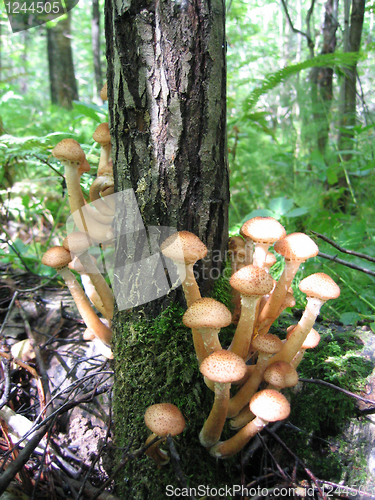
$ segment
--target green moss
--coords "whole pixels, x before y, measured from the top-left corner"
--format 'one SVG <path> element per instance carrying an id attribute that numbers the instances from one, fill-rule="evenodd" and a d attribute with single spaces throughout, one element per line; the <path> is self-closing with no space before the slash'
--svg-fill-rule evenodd
<path id="1" fill-rule="evenodd" d="M 357 413 L 356 400 L 331 388 L 320 385 L 305 383 L 299 390 L 292 393 L 290 422 L 296 427 L 285 429 L 283 436 L 291 449 L 304 460 L 306 464 L 317 476 L 336 481 L 340 481 L 350 463 L 360 463 L 364 457 L 360 448 L 356 446 L 355 453 L 350 443 L 352 436 L 346 442 L 343 438 L 343 432 L 347 430 Z M 363 346 L 356 334 L 351 331 L 334 332 L 328 330 L 321 335 L 321 341 L 315 349 L 306 352 L 303 360 L 298 369 L 301 378 L 307 378 L 320 379 L 356 393 L 364 386 L 367 377 L 372 373 L 373 363 L 365 358 L 360 352 Z M 346 450 L 350 447 L 352 452 L 348 455 Z"/>
<path id="2" fill-rule="evenodd" d="M 204 384 L 200 374 L 193 349 L 190 331 L 182 325 L 181 320 L 184 310 L 177 306 L 170 306 L 152 322 L 141 317 L 128 319 L 115 333 L 114 352 L 116 367 L 116 378 L 114 402 L 114 410 L 116 445 L 119 449 L 131 445 L 131 449 L 136 449 L 143 444 L 149 433 L 144 424 L 143 419 L 144 412 L 149 405 L 161 402 L 169 402 L 177 405 L 185 416 L 187 424 L 186 429 L 182 435 L 174 438 L 181 458 L 181 467 L 188 479 L 190 485 L 208 484 L 215 487 L 239 481 L 238 472 L 234 466 L 235 460 L 216 462 L 200 444 L 198 438 L 199 431 L 209 413 L 213 400 L 213 394 Z M 172 464 L 158 470 L 148 457 L 142 457 L 138 460 L 127 464 L 117 482 L 121 498 L 142 500 L 146 498 L 165 499 L 165 489 L 168 484 L 179 486 Z"/>

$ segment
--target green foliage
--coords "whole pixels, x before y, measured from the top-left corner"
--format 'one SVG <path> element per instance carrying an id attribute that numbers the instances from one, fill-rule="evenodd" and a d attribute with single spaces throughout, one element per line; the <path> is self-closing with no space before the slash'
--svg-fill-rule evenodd
<path id="1" fill-rule="evenodd" d="M 290 419 L 295 428 L 284 434 L 287 441 L 314 470 L 317 475 L 323 477 L 328 477 L 332 480 L 340 480 L 342 476 L 342 459 L 337 453 L 335 439 L 343 430 L 356 412 L 356 404 L 354 399 L 329 387 L 309 383 L 305 383 L 302 390 L 293 393 L 292 398 Z M 366 378 L 372 373 L 373 363 L 365 358 L 361 353 L 363 345 L 357 334 L 349 329 L 341 329 L 341 333 L 335 329 L 335 332 L 328 330 L 321 334 L 321 340 L 318 346 L 311 351 L 307 350 L 298 370 L 301 378 L 310 378 L 323 380 L 353 392 L 358 392 L 366 384 Z"/>
<path id="2" fill-rule="evenodd" d="M 253 108 L 261 96 L 283 83 L 290 77 L 299 73 L 303 70 L 316 67 L 350 67 L 358 61 L 359 57 L 359 53 L 351 53 L 337 53 L 320 55 L 296 64 L 292 64 L 285 67 L 272 74 L 265 76 L 263 84 L 252 92 L 249 96 L 246 102 L 245 111 Z"/>
<path id="3" fill-rule="evenodd" d="M 375 256 L 374 195 L 374 127 L 373 111 L 358 109 L 358 121 L 354 127 L 340 129 L 338 125 L 340 116 L 339 87 L 344 69 L 357 61 L 363 87 L 370 89 L 368 58 L 373 50 L 365 39 L 360 55 L 336 53 L 311 57 L 306 46 L 302 42 L 302 56 L 296 55 L 297 35 L 280 32 L 280 11 L 275 10 L 275 4 L 259 0 L 250 7 L 245 1 L 232 4 L 228 14 L 228 139 L 231 180 L 230 234 L 236 234 L 244 221 L 255 215 L 268 215 L 277 218 L 286 228 L 287 232 L 300 231 L 310 234 L 310 229 L 323 234 L 345 248 Z M 324 315 L 344 322 L 371 321 L 374 314 L 372 292 L 375 283 L 373 277 L 322 259 L 314 259 L 303 266 L 294 284 L 296 288 L 299 278 L 320 270 L 332 276 L 343 289 L 340 298 L 325 305 L 322 311 Z M 331 66 L 334 72 L 332 101 L 328 109 L 317 90 L 318 101 L 313 99 L 314 89 L 311 69 Z M 355 257 L 337 254 L 340 258 L 375 271 L 375 265 Z M 330 126 L 325 151 L 318 149 L 318 139 L 327 122 Z M 337 137 L 340 131 L 350 136 L 348 149 L 340 151 L 337 146 Z M 322 252 L 333 255 L 338 251 L 314 237 Z M 297 291 L 298 307 L 303 307 L 303 297 Z M 346 178 L 350 183 L 350 190 L 339 183 Z M 368 20 L 365 19 L 364 33 L 368 33 Z M 372 103 L 372 97 L 367 93 L 368 98 Z"/>

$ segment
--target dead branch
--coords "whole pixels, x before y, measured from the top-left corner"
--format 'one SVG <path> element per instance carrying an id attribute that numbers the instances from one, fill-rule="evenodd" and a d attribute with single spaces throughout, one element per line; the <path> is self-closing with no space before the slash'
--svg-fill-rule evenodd
<path id="1" fill-rule="evenodd" d="M 188 489 L 188 484 L 185 475 L 182 470 L 180 464 L 180 457 L 178 453 L 174 444 L 172 436 L 168 434 L 167 439 L 167 444 L 169 448 L 170 453 L 171 461 L 173 465 L 175 472 L 177 478 L 182 487 Z M 193 495 L 189 495 L 190 500 L 196 500 Z"/>
<path id="2" fill-rule="evenodd" d="M 372 257 L 368 255 L 358 252 L 346 249 L 340 246 L 332 240 L 325 236 L 312 230 L 310 230 L 310 232 L 319 238 L 328 243 L 332 246 L 337 249 L 342 253 L 344 253 L 358 257 L 362 259 L 365 259 L 371 262 L 375 263 L 375 258 Z"/>
<path id="3" fill-rule="evenodd" d="M 300 34 L 302 36 L 306 38 L 308 45 L 310 49 L 314 47 L 314 42 L 307 33 L 305 33 L 295 28 L 291 19 L 289 13 L 285 0 L 281 0 L 282 5 L 284 9 L 287 19 L 291 29 L 294 33 Z"/>
<path id="4" fill-rule="evenodd" d="M 340 387 L 325 381 L 318 379 L 309 379 L 301 378 L 298 380 L 304 383 L 310 383 L 322 385 L 343 393 L 350 397 L 354 398 L 368 404 L 374 405 L 373 406 L 375 410 L 375 401 L 365 398 L 349 391 Z"/>
<path id="5" fill-rule="evenodd" d="M 281 439 L 280 437 L 269 428 L 266 425 L 265 430 L 265 431 L 269 433 L 298 463 L 305 471 L 306 473 L 314 484 L 315 484 L 317 489 L 323 500 L 327 500 L 327 496 L 325 496 L 323 491 L 320 487 L 318 483 L 319 482 L 315 475 L 311 472 L 300 458 L 293 452 L 290 449 Z"/>
<path id="6" fill-rule="evenodd" d="M 375 272 L 370 270 L 369 269 L 358 266 L 352 263 L 350 263 L 341 259 L 336 256 L 331 256 L 331 255 L 320 252 L 319 251 L 318 256 L 332 261 L 345 266 L 359 271 L 372 276 L 375 276 Z"/>

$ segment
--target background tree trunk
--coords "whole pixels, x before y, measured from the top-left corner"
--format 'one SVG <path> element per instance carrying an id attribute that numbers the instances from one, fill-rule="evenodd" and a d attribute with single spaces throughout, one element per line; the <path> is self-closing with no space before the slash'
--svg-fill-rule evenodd
<path id="1" fill-rule="evenodd" d="M 103 86 L 102 67 L 101 61 L 100 40 L 100 13 L 99 0 L 92 0 L 92 18 L 91 22 L 92 44 L 94 67 L 94 73 L 95 89 L 96 99 L 100 99 L 100 92 Z"/>
<path id="2" fill-rule="evenodd" d="M 329 67 L 316 67 L 311 71 L 312 91 L 314 118 L 318 128 L 317 137 L 318 148 L 323 157 L 325 157 L 326 147 L 328 140 L 330 123 L 329 118 L 329 114 L 333 96 L 333 68 Z M 323 47 L 320 54 L 334 54 L 337 40 L 336 33 L 338 26 L 337 16 L 338 0 L 326 0 L 323 29 Z"/>
<path id="3" fill-rule="evenodd" d="M 353 149 L 353 142 L 354 132 L 353 128 L 356 123 L 356 99 L 357 93 L 356 89 L 357 69 L 357 62 L 345 69 L 345 74 L 340 91 L 340 109 L 338 146 L 340 151 L 349 151 Z M 350 18 L 350 25 L 348 34 L 343 39 L 348 41 L 344 51 L 353 52 L 359 52 L 361 44 L 362 32 L 365 8 L 365 0 L 353 0 Z M 344 165 L 344 173 L 338 179 L 338 187 L 350 188 L 350 181 Z M 343 210 L 347 209 L 347 202 L 349 199 L 347 189 L 340 200 Z M 351 152 L 340 155 L 339 161 L 348 162 L 352 157 Z"/>
<path id="4" fill-rule="evenodd" d="M 175 2 L 171 0 L 145 2 L 133 1 L 115 2 L 108 0 L 106 6 L 109 119 L 112 138 L 116 190 L 121 191 L 133 188 L 145 226 L 166 226 L 193 232 L 204 241 L 209 249 L 209 256 L 198 266 L 199 280 L 204 295 L 209 295 L 222 267 L 227 241 L 227 218 L 229 197 L 226 137 L 226 85 L 224 7 L 222 0 L 194 0 L 190 2 Z M 193 484 L 218 484 L 225 479 L 224 469 L 228 464 L 217 464 L 198 443 L 198 432 L 209 412 L 213 397 L 200 378 L 189 331 L 181 326 L 182 308 L 178 305 L 179 293 L 172 292 L 169 296 L 118 314 L 115 323 L 114 351 L 116 366 L 114 411 L 116 445 L 137 447 L 143 443 L 148 434 L 143 422 L 144 412 L 150 404 L 164 402 L 175 403 L 186 416 L 188 424 L 183 437 L 179 438 L 182 467 Z M 165 499 L 165 486 L 176 482 L 170 465 L 158 471 L 147 457 L 125 468 L 122 496 L 128 499 Z M 128 233 L 115 250 L 117 267 L 133 260 L 138 249 L 138 233 Z M 125 234 L 132 214 L 118 213 L 116 221 L 117 236 Z M 124 292 L 120 281 L 115 288 L 118 298 Z M 136 280 L 131 291 L 135 295 L 140 291 Z M 142 258 L 142 251 L 135 260 Z"/>
<path id="5" fill-rule="evenodd" d="M 70 11 L 63 18 L 52 27 L 47 29 L 47 45 L 49 69 L 50 82 L 51 102 L 65 108 L 72 108 L 72 100 L 78 100 L 78 93 L 74 70 L 70 36 Z"/>

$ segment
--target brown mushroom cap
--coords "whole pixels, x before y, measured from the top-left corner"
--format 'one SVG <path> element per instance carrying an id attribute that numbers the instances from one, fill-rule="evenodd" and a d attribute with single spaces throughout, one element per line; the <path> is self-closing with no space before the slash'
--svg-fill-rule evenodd
<path id="1" fill-rule="evenodd" d="M 62 246 L 67 250 L 73 253 L 78 255 L 88 250 L 88 248 L 92 245 L 92 241 L 86 233 L 81 232 L 73 232 L 68 235 L 63 241 Z"/>
<path id="2" fill-rule="evenodd" d="M 242 268 L 235 272 L 230 279 L 230 285 L 243 295 L 250 296 L 254 295 L 261 296 L 270 293 L 273 287 L 273 279 L 265 270 L 253 265 L 249 265 Z"/>
<path id="3" fill-rule="evenodd" d="M 304 261 L 308 259 L 317 255 L 319 250 L 318 247 L 312 239 L 303 233 L 291 233 L 284 238 L 276 242 L 274 248 L 275 251 L 283 256 L 287 260 L 291 260 Z"/>
<path id="4" fill-rule="evenodd" d="M 107 101 L 108 96 L 107 95 L 107 81 L 102 88 L 100 92 L 100 96 L 103 101 Z"/>
<path id="5" fill-rule="evenodd" d="M 279 388 L 290 387 L 294 387 L 298 382 L 298 373 L 291 364 L 284 361 L 277 361 L 269 366 L 265 371 L 263 375 L 265 381 Z"/>
<path id="6" fill-rule="evenodd" d="M 78 142 L 73 139 L 67 138 L 59 142 L 55 147 L 52 152 L 53 156 L 59 160 L 68 160 L 69 162 L 73 162 L 79 164 L 83 163 L 86 159 L 85 154 Z"/>
<path id="7" fill-rule="evenodd" d="M 181 231 L 174 234 L 169 237 L 161 244 L 160 249 L 165 256 L 175 261 L 187 264 L 192 264 L 203 258 L 207 255 L 207 248 L 201 240 L 197 236 L 190 232 L 186 231 Z"/>
<path id="8" fill-rule="evenodd" d="M 95 141 L 104 146 L 110 144 L 111 140 L 109 128 L 109 126 L 107 122 L 106 122 L 99 124 L 95 131 L 94 130 L 93 137 L 94 141 Z"/>
<path id="9" fill-rule="evenodd" d="M 333 281 L 331 277 L 324 273 L 315 273 L 305 278 L 301 281 L 299 285 L 299 289 L 309 297 L 313 297 L 325 301 L 330 299 L 334 299 L 339 297 L 340 293 L 340 289 L 338 285 Z"/>
<path id="10" fill-rule="evenodd" d="M 274 354 L 282 350 L 283 345 L 282 341 L 275 335 L 267 333 L 268 334 L 260 334 L 255 337 L 252 341 L 252 346 L 255 350 L 264 352 L 268 354 Z"/>
<path id="11" fill-rule="evenodd" d="M 230 325 L 232 320 L 232 315 L 228 308 L 223 304 L 211 298 L 202 298 L 195 301 L 187 310 L 183 316 L 182 320 L 185 325 L 190 328 L 221 328 Z"/>
<path id="12" fill-rule="evenodd" d="M 175 436 L 181 433 L 185 427 L 185 420 L 181 412 L 175 405 L 168 403 L 160 403 L 148 407 L 145 413 L 144 418 L 146 426 L 155 434 L 159 436 L 166 436 L 169 434 Z"/>
<path id="13" fill-rule="evenodd" d="M 213 382 L 224 383 L 229 383 L 241 380 L 245 376 L 247 369 L 246 364 L 242 358 L 230 351 L 225 350 L 221 350 L 212 353 L 202 361 L 199 369 L 203 375 Z"/>
<path id="14" fill-rule="evenodd" d="M 236 253 L 237 251 L 242 250 L 245 248 L 245 241 L 239 236 L 233 236 L 229 239 L 228 244 L 228 250 Z"/>
<path id="15" fill-rule="evenodd" d="M 250 402 L 250 411 L 263 420 L 272 422 L 285 419 L 290 415 L 290 405 L 287 399 L 278 391 L 271 389 L 266 389 L 256 393 L 252 398 Z"/>
<path id="16" fill-rule="evenodd" d="M 314 348 L 319 344 L 320 340 L 320 335 L 313 327 L 308 334 L 301 347 L 303 349 L 307 349 Z M 287 334 L 286 339 L 289 339 L 293 332 L 296 327 L 296 325 L 291 325 L 287 330 Z"/>
<path id="17" fill-rule="evenodd" d="M 61 246 L 54 246 L 47 250 L 43 256 L 41 260 L 42 264 L 53 268 L 57 270 L 61 269 L 67 266 L 72 260 L 70 252 Z"/>
<path id="18" fill-rule="evenodd" d="M 251 239 L 256 242 L 268 244 L 270 245 L 282 238 L 286 237 L 286 232 L 284 227 L 275 219 L 271 217 L 255 217 L 245 222 L 241 228 L 240 233 L 244 236 Z"/>

